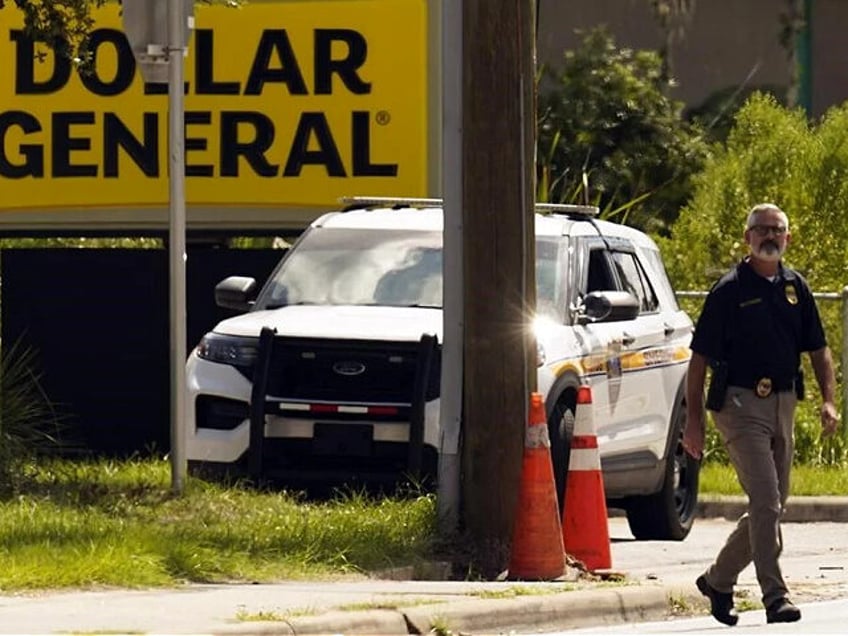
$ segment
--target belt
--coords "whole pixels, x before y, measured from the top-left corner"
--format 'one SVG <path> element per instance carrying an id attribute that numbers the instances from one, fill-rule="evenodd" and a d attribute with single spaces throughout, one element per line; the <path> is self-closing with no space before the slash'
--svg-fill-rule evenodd
<path id="1" fill-rule="evenodd" d="M 794 391 L 794 378 L 788 379 L 772 378 L 768 376 L 761 376 L 756 378 L 741 378 L 733 377 L 728 380 L 729 385 L 753 390 L 759 397 L 766 397 L 774 392 L 789 392 Z"/>

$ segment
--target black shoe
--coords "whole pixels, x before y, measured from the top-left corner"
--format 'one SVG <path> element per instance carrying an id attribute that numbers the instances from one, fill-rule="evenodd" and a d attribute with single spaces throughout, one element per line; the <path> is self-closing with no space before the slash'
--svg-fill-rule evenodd
<path id="1" fill-rule="evenodd" d="M 696 579 L 696 585 L 700 592 L 710 600 L 711 608 L 711 613 L 714 618 L 725 625 L 733 626 L 737 624 L 738 620 L 738 615 L 733 606 L 733 598 L 732 593 L 727 593 L 721 592 L 713 588 L 707 581 L 703 574 Z"/>
<path id="2" fill-rule="evenodd" d="M 767 623 L 785 623 L 798 621 L 801 617 L 801 612 L 798 608 L 785 597 L 778 599 L 770 604 L 766 610 L 766 615 Z"/>

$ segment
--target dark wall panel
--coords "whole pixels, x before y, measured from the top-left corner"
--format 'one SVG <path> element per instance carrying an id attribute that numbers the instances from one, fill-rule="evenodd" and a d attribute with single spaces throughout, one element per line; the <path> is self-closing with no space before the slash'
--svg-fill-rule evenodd
<path id="1" fill-rule="evenodd" d="M 19 340 L 36 351 L 43 388 L 60 413 L 67 416 L 65 436 L 78 447 L 100 454 L 117 455 L 168 449 L 170 424 L 169 298 L 168 257 L 166 250 L 60 249 L 7 249 L 0 253 L 2 268 L 2 341 L 5 347 Z M 248 275 L 264 281 L 283 253 L 279 250 L 204 249 L 189 250 L 187 265 L 187 346 L 189 351 L 218 320 L 231 314 L 214 306 L 213 286 L 226 275 Z"/>

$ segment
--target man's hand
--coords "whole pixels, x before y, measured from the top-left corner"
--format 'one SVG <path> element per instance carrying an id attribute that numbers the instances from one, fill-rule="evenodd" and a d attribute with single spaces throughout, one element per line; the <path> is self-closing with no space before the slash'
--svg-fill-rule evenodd
<path id="1" fill-rule="evenodd" d="M 834 403 L 825 401 L 822 405 L 820 413 L 822 428 L 822 435 L 825 437 L 829 437 L 835 433 L 839 422 L 839 418 Z"/>
<path id="2" fill-rule="evenodd" d="M 822 396 L 823 402 L 820 412 L 822 427 L 822 435 L 827 438 L 836 431 L 839 419 L 835 406 L 835 393 L 836 385 L 831 352 L 827 346 L 809 353 L 810 358 Z"/>
<path id="3" fill-rule="evenodd" d="M 689 419 L 683 437 L 682 444 L 684 449 L 689 455 L 695 459 L 701 459 L 703 453 L 705 438 L 705 434 L 703 421 L 695 422 Z"/>
<path id="4" fill-rule="evenodd" d="M 701 459 L 703 453 L 705 437 L 705 417 L 703 399 L 703 391 L 706 374 L 707 361 L 705 357 L 697 353 L 693 352 L 688 366 L 686 391 L 687 405 L 687 419 L 682 441 L 683 448 L 693 459 Z"/>

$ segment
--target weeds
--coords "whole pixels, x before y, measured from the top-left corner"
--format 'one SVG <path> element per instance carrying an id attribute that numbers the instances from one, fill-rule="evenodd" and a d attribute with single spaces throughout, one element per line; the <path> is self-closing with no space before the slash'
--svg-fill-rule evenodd
<path id="1" fill-rule="evenodd" d="M 282 613 L 272 610 L 262 610 L 251 612 L 242 606 L 238 610 L 236 614 L 236 620 L 243 622 L 288 622 L 293 618 L 309 616 L 317 614 L 317 610 L 310 608 L 303 608 L 288 610 Z"/>
<path id="2" fill-rule="evenodd" d="M 21 469 L 27 459 L 48 447 L 58 445 L 60 438 L 60 418 L 41 387 L 35 351 L 17 342 L 3 350 L 0 360 L 0 497 L 8 497 L 14 494 L 20 482 Z"/>
<path id="3" fill-rule="evenodd" d="M 675 595 L 673 594 L 668 597 L 669 613 L 672 616 L 685 616 L 693 614 L 693 608 L 685 595 Z"/>
<path id="4" fill-rule="evenodd" d="M 430 634 L 437 636 L 452 636 L 456 633 L 450 629 L 448 621 L 442 617 L 433 617 L 431 620 Z"/>

